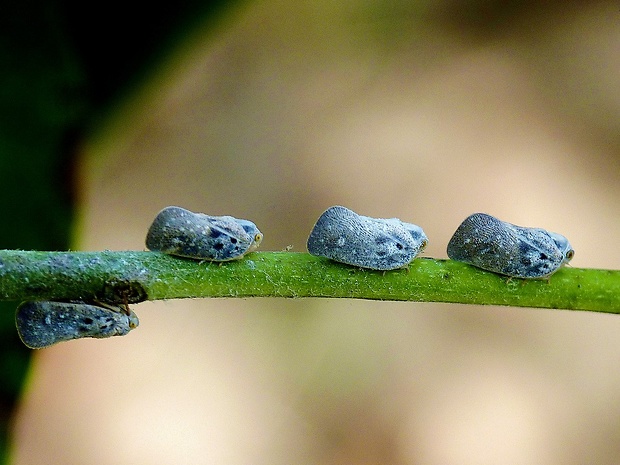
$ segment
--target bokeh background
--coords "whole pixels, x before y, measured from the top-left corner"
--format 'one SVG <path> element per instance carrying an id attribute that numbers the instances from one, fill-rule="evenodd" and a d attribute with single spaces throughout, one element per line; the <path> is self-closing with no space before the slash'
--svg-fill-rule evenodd
<path id="1" fill-rule="evenodd" d="M 445 259 L 445 245 L 460 222 L 472 212 L 483 211 L 520 225 L 542 227 L 567 235 L 576 251 L 573 267 L 620 268 L 620 201 L 620 7 L 617 2 L 429 2 L 348 0 L 343 2 L 258 0 L 218 5 L 159 25 L 172 30 L 137 71 L 123 74 L 126 84 L 88 100 L 97 111 L 75 113 L 72 136 L 59 154 L 75 154 L 66 178 L 56 174 L 48 179 L 73 179 L 75 205 L 71 248 L 79 250 L 142 250 L 146 231 L 155 214 L 166 205 L 253 219 L 265 235 L 261 249 L 304 251 L 307 235 L 322 210 L 339 203 L 368 216 L 395 217 L 421 225 L 431 240 L 425 255 Z M 11 462 L 17 464 L 466 464 L 614 464 L 620 462 L 620 319 L 614 315 L 533 309 L 319 299 L 216 299 L 141 303 L 135 306 L 141 326 L 124 338 L 75 341 L 36 352 L 12 423 Z M 124 39 L 131 50 L 142 39 L 127 32 Z M 116 80 L 112 63 L 97 65 Z"/>

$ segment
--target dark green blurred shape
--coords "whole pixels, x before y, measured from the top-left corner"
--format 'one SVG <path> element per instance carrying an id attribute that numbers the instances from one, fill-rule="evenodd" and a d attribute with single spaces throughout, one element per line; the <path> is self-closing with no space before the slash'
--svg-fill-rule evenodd
<path id="1" fill-rule="evenodd" d="M 117 99 L 147 76 L 150 65 L 157 63 L 163 51 L 171 49 L 190 30 L 233 2 L 187 0 L 162 6 L 115 1 L 98 4 L 83 1 L 0 1 L 0 216 L 2 220 L 0 231 L 0 249 L 67 250 L 74 205 L 73 167 L 78 145 L 90 128 Z M 18 302 L 0 302 L 0 460 L 7 455 L 9 421 L 26 374 L 31 351 L 19 341 L 14 324 L 14 312 Z"/>
<path id="2" fill-rule="evenodd" d="M 85 103 L 78 92 L 85 86 L 77 64 L 69 52 L 67 43 L 58 33 L 58 25 L 50 20 L 50 9 L 27 2 L 4 6 L 0 21 L 0 213 L 3 220 L 0 230 L 0 249 L 44 249 L 62 250 L 68 247 L 72 202 L 70 177 L 72 137 L 76 135 L 75 129 L 84 113 Z M 17 302 L 0 302 L 0 371 L 3 375 L 0 385 L 0 455 L 6 456 L 8 424 L 28 367 L 30 352 L 20 341 L 15 330 L 14 315 Z"/>

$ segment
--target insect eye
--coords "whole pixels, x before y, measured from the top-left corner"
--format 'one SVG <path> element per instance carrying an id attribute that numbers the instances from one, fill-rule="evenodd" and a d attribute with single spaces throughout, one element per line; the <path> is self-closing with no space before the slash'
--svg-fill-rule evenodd
<path id="1" fill-rule="evenodd" d="M 574 250 L 570 249 L 572 250 L 569 250 L 566 254 L 566 259 L 571 260 L 574 256 Z"/>
<path id="2" fill-rule="evenodd" d="M 263 234 L 257 233 L 254 237 L 254 242 L 259 242 L 261 241 L 263 236 L 261 235 Z"/>
<path id="3" fill-rule="evenodd" d="M 426 239 L 421 242 L 420 250 L 421 250 L 425 249 L 428 244 L 428 242 Z"/>

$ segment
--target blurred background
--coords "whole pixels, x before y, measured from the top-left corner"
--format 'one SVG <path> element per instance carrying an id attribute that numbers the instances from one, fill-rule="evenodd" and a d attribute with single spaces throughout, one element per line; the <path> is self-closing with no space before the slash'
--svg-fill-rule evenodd
<path id="1" fill-rule="evenodd" d="M 78 3 L 27 4 L 8 10 L 2 35 L 3 79 L 0 170 L 5 227 L 0 248 L 61 250 L 143 249 L 146 230 L 157 212 L 167 205 L 252 219 L 266 236 L 260 249 L 304 251 L 308 233 L 323 209 L 339 203 L 367 216 L 394 217 L 421 225 L 431 241 L 424 255 L 446 259 L 445 245 L 460 222 L 474 211 L 486 212 L 516 224 L 549 229 L 566 235 L 577 252 L 571 266 L 620 269 L 620 101 L 620 8 L 617 2 L 384 1 L 350 0 L 345 2 L 260 0 L 240 2 L 183 2 L 159 11 L 151 5 L 134 13 L 114 1 L 94 18 Z M 124 338 L 74 341 L 32 353 L 19 344 L 13 325 L 14 302 L 3 306 L 3 419 L 9 434 L 10 463 L 21 464 L 515 464 L 614 464 L 620 462 L 620 317 L 612 315 L 534 309 L 319 299 L 209 299 L 142 303 L 134 307 L 142 324 Z"/>

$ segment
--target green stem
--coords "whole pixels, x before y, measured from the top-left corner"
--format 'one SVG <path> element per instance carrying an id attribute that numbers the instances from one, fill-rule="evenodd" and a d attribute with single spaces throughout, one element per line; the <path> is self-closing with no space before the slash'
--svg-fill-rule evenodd
<path id="1" fill-rule="evenodd" d="M 0 300 L 77 300 L 113 303 L 135 303 L 145 300 L 208 297 L 318 297 L 454 303 L 548 308 L 620 313 L 620 271 L 591 269 L 563 268 L 547 280 L 510 279 L 454 261 L 425 258 L 416 259 L 408 269 L 385 272 L 370 271 L 339 264 L 304 253 L 280 252 L 255 252 L 240 260 L 221 264 L 181 259 L 154 252 L 137 251 L 69 252 L 47 252 L 2 250 L 0 254 Z"/>

